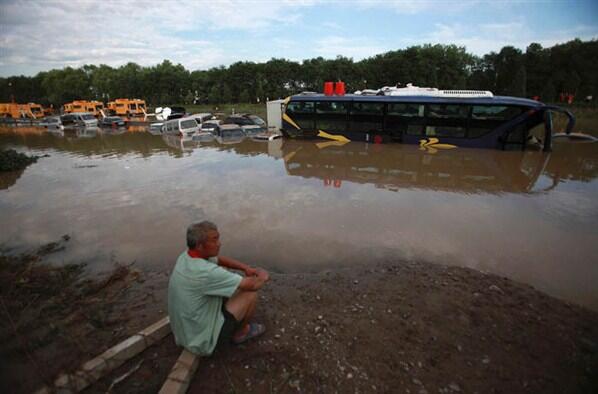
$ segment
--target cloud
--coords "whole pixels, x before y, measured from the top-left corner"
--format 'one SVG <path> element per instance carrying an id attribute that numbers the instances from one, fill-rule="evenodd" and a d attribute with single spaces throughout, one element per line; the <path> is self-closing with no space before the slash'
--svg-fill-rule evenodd
<path id="1" fill-rule="evenodd" d="M 313 1 L 252 1 L 224 0 L 211 2 L 184 0 L 175 2 L 142 0 L 129 2 L 115 1 L 60 1 L 41 2 L 5 2 L 0 5 L 0 47 L 1 63 L 0 74 L 9 75 L 26 72 L 32 74 L 39 71 L 67 66 L 79 67 L 85 64 L 105 64 L 115 67 L 132 61 L 145 66 L 153 65 L 164 59 L 183 64 L 188 69 L 207 68 L 236 61 L 234 53 L 228 54 L 221 48 L 221 38 L 228 32 L 260 32 L 275 23 L 279 26 L 297 24 L 301 19 L 301 9 L 312 5 Z"/>
<path id="2" fill-rule="evenodd" d="M 513 46 L 524 51 L 529 44 L 533 42 L 539 43 L 545 47 L 549 47 L 559 43 L 567 42 L 576 37 L 586 40 L 594 39 L 598 36 L 596 28 L 580 25 L 565 29 L 541 34 L 528 27 L 521 19 L 506 23 L 473 24 L 436 24 L 430 33 L 422 36 L 408 38 L 404 40 L 410 45 L 416 45 L 426 43 L 453 44 L 466 47 L 467 51 L 480 56 L 493 51 L 497 52 L 505 46 Z"/>
<path id="3" fill-rule="evenodd" d="M 354 4 L 363 9 L 388 9 L 395 13 L 403 15 L 413 15 L 425 13 L 448 14 L 458 13 L 473 7 L 479 3 L 479 0 L 464 0 L 460 1 L 448 0 L 422 0 L 418 1 L 408 0 L 356 0 Z"/>
<path id="4" fill-rule="evenodd" d="M 371 41 L 365 38 L 349 38 L 338 36 L 328 36 L 316 41 L 315 50 L 317 54 L 325 58 L 334 58 L 338 55 L 340 55 L 358 60 L 388 51 L 390 49 L 374 41 Z"/>

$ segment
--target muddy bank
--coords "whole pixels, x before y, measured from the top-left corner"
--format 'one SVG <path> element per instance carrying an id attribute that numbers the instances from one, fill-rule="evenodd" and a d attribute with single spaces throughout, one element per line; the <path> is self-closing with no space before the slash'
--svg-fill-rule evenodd
<path id="1" fill-rule="evenodd" d="M 20 255 L 12 255 L 5 250 L 0 253 L 0 387 L 2 392 L 23 393 L 33 391 L 45 383 L 50 383 L 62 371 L 74 369 L 83 361 L 93 357 L 148 324 L 152 318 L 143 319 L 144 313 L 131 313 L 141 305 L 155 301 L 150 285 L 144 287 L 140 286 L 152 275 L 141 276 L 140 272 L 130 265 L 115 264 L 111 270 L 93 278 L 84 275 L 85 263 L 64 265 L 52 259 L 52 254 L 68 246 L 69 236 L 65 235 L 58 241 L 43 246 L 36 250 Z M 156 315 L 162 312 L 148 307 L 146 312 Z"/>
<path id="2" fill-rule="evenodd" d="M 598 313 L 547 296 L 528 286 L 503 278 L 468 269 L 425 263 L 403 262 L 381 262 L 369 268 L 328 271 L 315 274 L 274 275 L 262 294 L 257 320 L 266 324 L 268 330 L 264 336 L 247 344 L 220 349 L 211 357 L 202 359 L 189 391 L 222 393 L 235 392 L 333 392 L 478 393 L 501 392 L 583 393 L 596 392 L 598 381 L 594 371 L 598 370 Z M 167 272 L 140 272 L 132 266 L 120 265 L 98 277 L 85 278 L 83 265 L 50 265 L 54 251 L 67 247 L 69 238 L 65 236 L 58 242 L 44 246 L 31 253 L 17 256 L 0 254 L 0 361 L 0 387 L 11 392 L 30 392 L 54 379 L 60 372 L 70 371 L 165 315 Z M 157 392 L 180 353 L 170 334 L 165 340 L 151 347 L 87 389 L 88 393 L 121 392 Z M 133 370 L 125 380 L 117 379 Z"/>
<path id="3" fill-rule="evenodd" d="M 598 314 L 547 296 L 528 286 L 472 270 L 424 263 L 380 263 L 373 269 L 333 271 L 310 275 L 273 275 L 272 281 L 263 294 L 257 320 L 264 322 L 269 330 L 262 338 L 241 346 L 225 348 L 209 358 L 202 359 L 189 391 L 222 393 L 237 392 L 320 392 L 489 393 L 493 392 L 591 393 L 598 388 L 595 372 L 598 368 Z M 105 392 L 117 377 L 137 368 L 129 378 L 113 386 L 112 392 L 157 392 L 180 352 L 169 335 L 160 345 L 153 346 L 86 391 L 93 393 Z"/>

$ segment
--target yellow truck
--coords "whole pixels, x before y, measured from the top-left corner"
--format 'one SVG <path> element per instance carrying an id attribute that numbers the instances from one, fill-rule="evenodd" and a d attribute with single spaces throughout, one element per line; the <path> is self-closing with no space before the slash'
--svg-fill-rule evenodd
<path id="1" fill-rule="evenodd" d="M 0 117 L 19 118 L 29 118 L 36 119 L 44 117 L 44 109 L 41 105 L 34 103 L 21 104 L 15 103 L 0 103 Z"/>
<path id="2" fill-rule="evenodd" d="M 78 100 L 74 101 L 63 105 L 63 113 L 83 112 L 87 112 L 93 114 L 94 116 L 98 116 L 104 108 L 104 103 L 97 101 Z"/>
<path id="3" fill-rule="evenodd" d="M 146 104 L 144 100 L 138 99 L 114 99 L 116 100 L 107 103 L 107 108 L 115 114 L 119 116 L 141 116 L 146 114 Z"/>

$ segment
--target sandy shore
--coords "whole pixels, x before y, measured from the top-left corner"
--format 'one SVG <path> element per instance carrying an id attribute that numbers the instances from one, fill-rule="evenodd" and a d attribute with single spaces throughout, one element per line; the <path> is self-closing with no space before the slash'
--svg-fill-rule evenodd
<path id="1" fill-rule="evenodd" d="M 188 392 L 236 392 L 320 392 L 489 393 L 494 392 L 591 393 L 598 388 L 598 314 L 578 306 L 569 304 L 507 279 L 462 268 L 415 262 L 380 262 L 370 268 L 323 272 L 315 274 L 272 275 L 272 280 L 262 293 L 257 319 L 267 325 L 265 336 L 240 346 L 229 346 L 202 360 Z M 120 277 L 103 288 L 110 294 L 118 294 L 108 311 L 104 301 L 91 305 L 89 310 L 105 308 L 105 325 L 91 328 L 85 320 L 63 327 L 64 333 L 33 353 L 39 367 L 44 368 L 44 377 L 31 369 L 31 359 L 13 349 L 6 358 L 6 343 L 2 345 L 3 359 L 15 362 L 3 367 L 1 387 L 20 388 L 19 392 L 27 392 L 55 374 L 90 358 L 165 315 L 167 273 L 137 273 L 131 281 Z M 105 392 L 115 378 L 140 365 L 129 378 L 113 386 L 112 392 L 157 392 L 180 352 L 170 335 L 95 384 L 87 392 Z"/>

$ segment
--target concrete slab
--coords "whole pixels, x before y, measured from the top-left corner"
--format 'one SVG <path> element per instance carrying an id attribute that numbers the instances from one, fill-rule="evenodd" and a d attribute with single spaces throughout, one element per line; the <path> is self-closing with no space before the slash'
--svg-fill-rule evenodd
<path id="1" fill-rule="evenodd" d="M 64 393 L 75 393 L 81 391 L 100 378 L 121 365 L 128 360 L 163 338 L 170 333 L 169 317 L 166 317 L 155 323 L 111 348 L 95 358 L 84 363 L 79 370 L 69 374 L 62 374 L 55 380 L 53 388 L 45 387 L 35 392 L 37 394 L 44 394 L 49 392 Z"/>
<path id="2" fill-rule="evenodd" d="M 184 349 L 183 351 L 171 370 L 169 375 L 158 394 L 185 394 L 195 373 L 198 367 L 200 357 L 191 353 Z"/>

